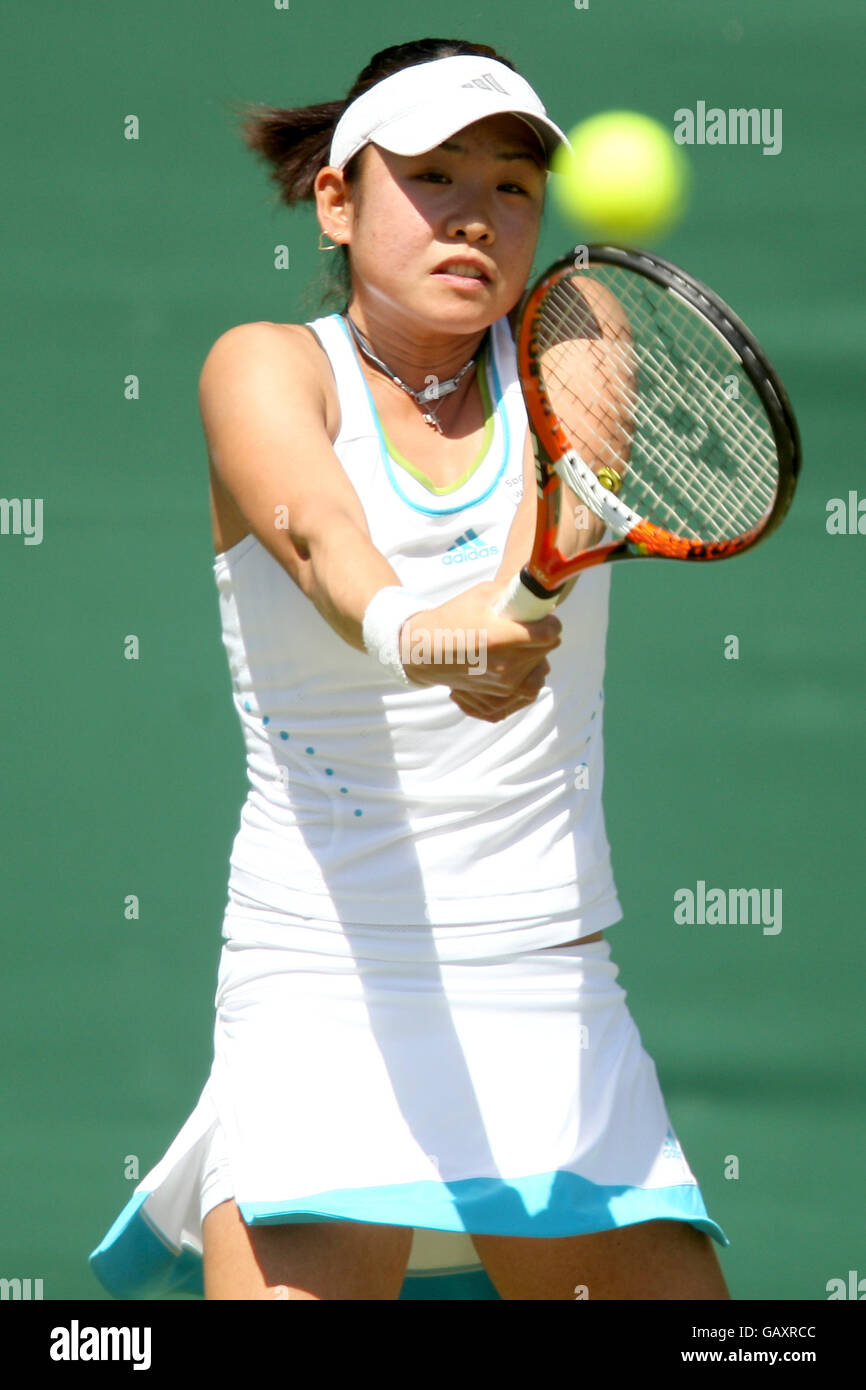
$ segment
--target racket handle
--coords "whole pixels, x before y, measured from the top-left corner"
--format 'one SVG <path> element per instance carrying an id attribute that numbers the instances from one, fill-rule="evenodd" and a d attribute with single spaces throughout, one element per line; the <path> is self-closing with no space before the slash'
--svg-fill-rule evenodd
<path id="1" fill-rule="evenodd" d="M 522 581 L 519 572 L 492 606 L 495 613 L 520 621 L 534 621 L 553 611 L 560 597 L 559 593 L 546 598 L 541 598 L 531 591 Z"/>

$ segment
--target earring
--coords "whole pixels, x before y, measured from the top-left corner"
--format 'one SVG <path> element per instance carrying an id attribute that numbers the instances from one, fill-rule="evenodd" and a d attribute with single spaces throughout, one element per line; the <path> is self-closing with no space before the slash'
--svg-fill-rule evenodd
<path id="1" fill-rule="evenodd" d="M 322 238 L 330 235 L 324 231 L 320 231 L 317 250 L 322 251 L 330 251 L 338 249 L 339 243 L 334 243 L 329 246 L 322 246 Z"/>

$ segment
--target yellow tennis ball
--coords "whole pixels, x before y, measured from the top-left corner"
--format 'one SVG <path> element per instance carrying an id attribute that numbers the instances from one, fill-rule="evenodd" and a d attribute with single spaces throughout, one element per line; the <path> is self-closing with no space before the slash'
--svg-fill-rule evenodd
<path id="1" fill-rule="evenodd" d="M 575 155 L 560 145 L 553 158 L 551 183 L 554 197 L 565 217 L 578 223 L 591 237 L 638 242 L 668 230 L 679 219 L 686 202 L 689 180 L 689 164 L 683 151 L 663 125 L 644 114 L 626 111 L 609 111 L 579 122 L 568 134 Z"/>

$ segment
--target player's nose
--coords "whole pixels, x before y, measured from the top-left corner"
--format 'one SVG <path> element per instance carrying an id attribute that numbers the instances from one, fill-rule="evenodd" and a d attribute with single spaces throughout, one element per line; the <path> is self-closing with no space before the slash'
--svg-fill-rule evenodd
<path id="1" fill-rule="evenodd" d="M 494 238 L 493 229 L 488 220 L 479 214 L 471 214 L 462 216 L 458 215 L 449 219 L 446 228 L 449 236 L 465 239 L 469 243 L 475 243 L 490 244 Z"/>

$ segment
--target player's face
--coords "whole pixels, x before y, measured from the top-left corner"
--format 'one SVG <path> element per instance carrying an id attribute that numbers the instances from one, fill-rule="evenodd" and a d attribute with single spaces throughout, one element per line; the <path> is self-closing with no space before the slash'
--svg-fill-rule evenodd
<path id="1" fill-rule="evenodd" d="M 540 227 L 546 184 L 546 164 L 540 142 L 521 119 L 502 114 L 468 126 L 426 154 L 402 157 L 371 144 L 364 151 L 360 205 L 349 212 L 351 260 L 355 295 L 375 300 L 378 317 L 389 308 L 402 320 L 413 319 L 416 325 L 456 333 L 475 333 L 510 311 L 521 297 L 530 273 Z M 459 269 L 461 260 L 474 263 L 484 278 L 444 271 L 449 263 Z"/>

